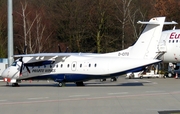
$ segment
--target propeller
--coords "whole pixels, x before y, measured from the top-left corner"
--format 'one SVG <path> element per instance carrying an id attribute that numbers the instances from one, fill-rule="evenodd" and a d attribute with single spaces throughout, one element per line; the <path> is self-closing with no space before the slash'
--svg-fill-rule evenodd
<path id="1" fill-rule="evenodd" d="M 58 45 L 59 53 L 61 53 L 62 52 L 59 44 Z"/>
<path id="2" fill-rule="evenodd" d="M 24 65 L 23 58 L 22 56 L 19 60 L 22 64 L 21 63 L 19 76 L 23 76 L 22 75 L 23 66 L 25 66 L 28 72 L 30 73 L 30 71 L 28 67 Z M 26 44 L 24 48 L 23 54 L 26 54 L 27 46 Z M 21 53 L 18 47 L 15 48 L 17 49 L 19 54 L 21 54 Z"/>

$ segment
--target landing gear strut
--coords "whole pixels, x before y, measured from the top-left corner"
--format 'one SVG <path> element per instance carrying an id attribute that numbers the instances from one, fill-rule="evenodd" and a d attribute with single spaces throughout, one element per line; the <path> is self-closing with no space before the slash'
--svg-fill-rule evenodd
<path id="1" fill-rule="evenodd" d="M 6 82 L 6 86 L 9 86 L 9 82 Z"/>

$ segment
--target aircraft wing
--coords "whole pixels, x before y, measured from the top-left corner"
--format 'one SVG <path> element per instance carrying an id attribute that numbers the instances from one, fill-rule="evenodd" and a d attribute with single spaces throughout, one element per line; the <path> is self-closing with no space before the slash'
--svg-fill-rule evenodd
<path id="1" fill-rule="evenodd" d="M 27 66 L 38 66 L 50 64 L 54 63 L 56 58 L 58 58 L 62 61 L 63 61 L 67 58 L 71 56 L 85 56 L 92 55 L 96 55 L 96 53 L 92 54 L 94 53 L 37 53 L 35 54 L 25 54 L 15 55 L 12 57 L 19 58 L 23 58 L 24 65 Z"/>
<path id="2" fill-rule="evenodd" d="M 12 57 L 50 57 L 61 56 L 65 56 L 78 55 L 82 53 L 37 53 L 35 54 L 25 54 L 15 55 Z"/>

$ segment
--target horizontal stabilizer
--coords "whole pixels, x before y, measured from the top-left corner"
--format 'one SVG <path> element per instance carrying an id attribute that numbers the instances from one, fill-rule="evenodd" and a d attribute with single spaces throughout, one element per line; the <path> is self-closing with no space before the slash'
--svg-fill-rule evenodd
<path id="1" fill-rule="evenodd" d="M 136 23 L 141 24 L 146 24 L 159 25 L 161 24 L 160 20 L 159 22 L 157 18 L 152 18 L 149 22 L 145 22 L 139 21 Z M 177 22 L 173 21 L 171 22 L 164 22 L 164 25 L 177 24 L 179 24 Z"/>

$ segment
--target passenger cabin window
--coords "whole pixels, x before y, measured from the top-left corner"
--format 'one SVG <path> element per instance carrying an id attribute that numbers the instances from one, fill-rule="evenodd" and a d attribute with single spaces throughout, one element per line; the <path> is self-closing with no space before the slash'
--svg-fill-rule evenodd
<path id="1" fill-rule="evenodd" d="M 56 68 L 58 68 L 58 64 L 57 63 Z"/>
<path id="2" fill-rule="evenodd" d="M 98 65 L 96 64 L 93 66 L 96 67 Z"/>
<path id="3" fill-rule="evenodd" d="M 91 67 L 91 64 L 89 64 L 89 67 Z"/>
<path id="4" fill-rule="evenodd" d="M 82 64 L 80 64 L 80 69 L 82 66 Z"/>
<path id="5" fill-rule="evenodd" d="M 67 66 L 69 69 L 69 64 Z"/>
<path id="6" fill-rule="evenodd" d="M 75 66 L 75 64 L 73 64 L 73 69 Z"/>
<path id="7" fill-rule="evenodd" d="M 61 69 L 63 66 L 63 64 L 61 64 Z"/>

